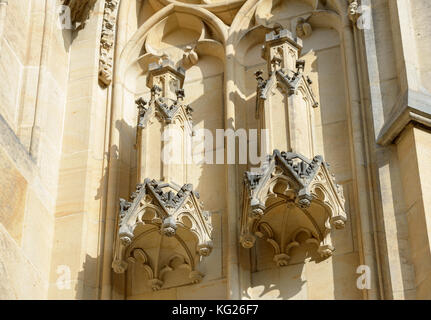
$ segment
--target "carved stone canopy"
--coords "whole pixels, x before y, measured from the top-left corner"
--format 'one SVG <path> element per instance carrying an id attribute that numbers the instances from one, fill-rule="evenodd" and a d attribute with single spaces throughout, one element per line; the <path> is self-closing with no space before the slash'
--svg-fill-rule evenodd
<path id="1" fill-rule="evenodd" d="M 243 209 L 241 219 L 241 243 L 243 247 L 250 248 L 255 245 L 256 237 L 266 240 L 271 244 L 274 250 L 274 260 L 278 266 L 287 265 L 290 257 L 289 252 L 292 248 L 300 245 L 296 238 L 302 231 L 308 235 L 307 243 L 315 243 L 322 258 L 331 256 L 334 249 L 331 243 L 330 232 L 333 225 L 336 229 L 343 228 L 346 217 L 344 206 L 345 201 L 342 190 L 335 182 L 333 176 L 329 173 L 328 166 L 319 155 L 310 160 L 299 154 L 275 150 L 257 172 L 245 172 L 243 203 Z"/>
<path id="2" fill-rule="evenodd" d="M 131 201 L 120 199 L 120 218 L 113 264 L 113 268 L 116 273 L 123 273 L 131 263 L 138 263 L 143 266 L 148 276 L 149 283 L 153 290 L 159 290 L 163 285 L 165 273 L 179 268 L 188 270 L 189 276 L 188 283 L 195 283 L 200 281 L 203 275 L 196 269 L 201 257 L 210 255 L 212 248 L 211 234 L 212 230 L 210 214 L 202 210 L 202 205 L 199 201 L 199 194 L 193 190 L 192 185 L 188 184 L 179 189 L 172 185 L 152 180 L 146 179 L 144 183 L 138 185 L 136 190 L 131 197 Z"/>
<path id="3" fill-rule="evenodd" d="M 191 122 L 193 109 L 188 105 L 183 104 L 185 95 L 183 87 L 185 72 L 181 67 L 177 68 L 174 66 L 173 62 L 166 58 L 157 63 L 150 64 L 149 68 L 149 72 L 147 80 L 147 85 L 151 90 L 151 100 L 147 103 L 142 97 L 137 99 L 136 102 L 139 112 L 138 119 L 138 128 L 145 128 L 147 123 L 153 116 L 157 117 L 166 123 L 170 123 L 174 122 L 178 119 L 182 124 L 189 123 L 190 127 L 190 131 L 193 131 Z"/>
<path id="4" fill-rule="evenodd" d="M 265 43 L 262 48 L 262 57 L 267 61 L 268 71 L 269 74 L 276 70 L 282 69 L 284 72 L 293 71 L 295 68 L 295 62 L 300 55 L 302 48 L 302 41 L 299 37 L 294 37 L 290 31 L 286 29 L 281 29 L 281 25 L 280 28 L 276 27 L 275 30 L 265 35 Z"/>
<path id="5" fill-rule="evenodd" d="M 117 20 L 117 15 L 119 8 L 119 4 L 120 0 L 105 0 L 105 6 L 104 10 L 101 37 L 100 43 L 99 76 L 100 83 L 104 86 L 108 86 L 112 83 L 114 54 L 115 40 L 116 26 Z"/>
<path id="6" fill-rule="evenodd" d="M 267 60 L 269 78 L 264 80 L 262 70 L 255 73 L 257 84 L 256 118 L 259 118 L 261 110 L 270 93 L 277 87 L 282 89 L 288 96 L 296 94 L 300 89 L 313 108 L 318 107 L 318 103 L 311 87 L 312 82 L 309 77 L 304 74 L 305 61 L 298 58 L 302 49 L 302 39 L 292 36 L 290 31 L 285 29 L 276 30 L 266 35 L 265 43 L 262 49 L 262 57 Z"/>
<path id="7" fill-rule="evenodd" d="M 183 87 L 185 75 L 185 70 L 181 67 L 176 68 L 173 62 L 165 56 L 160 59 L 159 63 L 151 63 L 149 66 L 147 81 L 147 86 L 151 89 L 154 85 L 158 85 L 162 90 L 162 96 L 168 97 L 173 94 L 177 90 Z"/>
<path id="8" fill-rule="evenodd" d="M 173 99 L 162 97 L 160 96 L 161 88 L 157 85 L 152 88 L 152 96 L 149 102 L 148 102 L 141 97 L 135 101 L 138 109 L 138 128 L 142 129 L 146 127 L 148 121 L 153 117 L 157 117 L 164 122 L 168 124 L 174 122 L 178 119 L 183 123 L 190 123 L 190 129 L 192 129 L 192 115 L 193 109 L 188 105 L 183 104 L 182 102 L 184 98 L 184 89 L 177 90 L 177 99 Z"/>
<path id="9" fill-rule="evenodd" d="M 274 89 L 276 86 L 281 88 L 289 95 L 295 94 L 299 88 L 303 88 L 303 91 L 311 102 L 313 108 L 317 108 L 319 105 L 311 88 L 311 80 L 302 73 L 304 65 L 302 60 L 298 60 L 298 71 L 290 75 L 282 70 L 277 70 L 273 72 L 267 80 L 264 80 L 262 76 L 262 71 L 258 71 L 255 73 L 258 84 L 257 91 L 256 118 L 260 118 L 260 110 L 272 89 Z"/>

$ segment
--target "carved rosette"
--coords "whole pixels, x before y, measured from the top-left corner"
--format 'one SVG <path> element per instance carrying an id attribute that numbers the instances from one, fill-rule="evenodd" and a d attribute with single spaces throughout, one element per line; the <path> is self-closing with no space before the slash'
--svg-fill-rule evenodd
<path id="1" fill-rule="evenodd" d="M 310 160 L 299 154 L 275 150 L 257 172 L 246 172 L 244 183 L 243 208 L 241 220 L 241 243 L 243 247 L 250 248 L 255 245 L 256 237 L 264 240 L 270 243 L 274 250 L 274 260 L 278 266 L 286 266 L 290 258 L 289 253 L 292 248 L 299 246 L 298 235 L 302 233 L 307 235 L 306 243 L 315 244 L 322 258 L 330 257 L 334 249 L 331 242 L 330 233 L 332 227 L 338 229 L 343 228 L 346 217 L 344 206 L 345 201 L 341 187 L 337 185 L 321 156 L 317 156 Z M 281 219 L 280 215 L 287 215 Z"/>
<path id="2" fill-rule="evenodd" d="M 211 231 L 212 233 L 211 217 L 209 213 L 203 210 L 202 205 L 199 201 L 199 194 L 193 190 L 192 185 L 186 184 L 180 190 L 167 183 L 162 183 L 154 180 L 146 179 L 144 183 L 138 185 L 136 190 L 131 197 L 131 201 L 120 199 L 120 218 L 113 264 L 113 268 L 116 273 L 124 273 L 131 263 L 139 263 L 147 273 L 149 283 L 154 291 L 162 288 L 165 274 L 178 268 L 188 270 L 190 284 L 200 282 L 203 276 L 196 268 L 201 258 L 209 255 L 212 250 Z"/>
<path id="3" fill-rule="evenodd" d="M 116 23 L 119 4 L 119 0 L 105 0 L 105 4 L 101 37 L 100 49 L 99 68 L 99 79 L 101 83 L 105 86 L 109 86 L 112 81 L 113 64 L 114 54 L 114 50 L 116 27 Z"/>

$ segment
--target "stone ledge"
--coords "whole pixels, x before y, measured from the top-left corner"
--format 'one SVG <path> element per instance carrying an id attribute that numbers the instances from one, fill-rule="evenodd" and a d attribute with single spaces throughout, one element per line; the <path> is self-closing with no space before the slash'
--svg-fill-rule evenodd
<path id="1" fill-rule="evenodd" d="M 431 94 L 411 90 L 407 90 L 405 93 L 401 94 L 395 107 L 388 119 L 385 123 L 379 134 L 377 141 L 378 145 L 386 146 L 394 142 L 394 141 L 409 123 L 413 122 L 431 128 Z"/>

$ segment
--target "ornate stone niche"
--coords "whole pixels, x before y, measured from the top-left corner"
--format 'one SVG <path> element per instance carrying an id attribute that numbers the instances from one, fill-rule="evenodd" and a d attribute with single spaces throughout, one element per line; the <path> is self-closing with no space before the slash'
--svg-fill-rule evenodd
<path id="1" fill-rule="evenodd" d="M 273 260 L 279 266 L 286 266 L 289 262 L 291 249 L 298 246 L 304 241 L 308 244 L 314 244 L 322 259 L 329 257 L 334 250 L 331 239 L 331 231 L 333 227 L 337 229 L 343 228 L 346 220 L 343 191 L 329 171 L 328 166 L 321 156 L 314 156 L 313 118 L 313 109 L 319 106 L 313 93 L 310 80 L 304 73 L 305 62 L 299 59 L 302 46 L 301 39 L 293 37 L 290 31 L 277 28 L 266 36 L 262 57 L 267 60 L 268 70 L 268 79 L 264 80 L 262 71 L 256 73 L 258 83 L 256 113 L 260 130 L 265 129 L 269 134 L 269 142 L 266 148 L 262 148 L 268 156 L 259 168 L 245 172 L 240 242 L 244 248 L 254 247 L 257 238 L 267 241 L 272 247 L 274 252 Z M 279 148 L 289 152 L 279 152 Z"/>
<path id="2" fill-rule="evenodd" d="M 138 111 L 138 123 L 137 136 L 139 171 L 139 182 L 150 176 L 168 182 L 173 182 L 180 185 L 186 183 L 186 165 L 188 161 L 187 156 L 192 153 L 183 152 L 191 149 L 191 139 L 193 132 L 192 114 L 193 110 L 189 105 L 183 103 L 185 96 L 183 88 L 185 72 L 181 67 L 176 67 L 165 55 L 159 62 L 150 64 L 148 70 L 147 85 L 151 90 L 151 99 L 147 102 L 141 97 L 136 100 Z M 161 176 L 155 176 L 157 172 Z"/>
<path id="3" fill-rule="evenodd" d="M 165 274 L 179 268 L 188 272 L 188 278 L 183 283 L 196 283 L 202 280 L 203 275 L 197 268 L 201 258 L 210 255 L 212 248 L 211 233 L 212 229 L 210 213 L 203 211 L 202 205 L 199 201 L 199 194 L 193 190 L 192 185 L 188 184 L 179 189 L 169 184 L 160 182 L 154 180 L 146 179 L 144 183 L 138 185 L 136 191 L 132 194 L 130 202 L 120 198 L 120 217 L 117 243 L 114 257 L 113 268 L 116 273 L 123 273 L 132 264 L 139 264 L 143 267 L 148 278 L 148 283 L 154 291 L 163 288 Z"/>
<path id="4" fill-rule="evenodd" d="M 185 73 L 182 68 L 178 68 L 164 55 L 159 62 L 151 64 L 148 69 L 147 85 L 151 90 L 151 97 L 148 103 L 140 96 L 136 101 L 138 109 L 137 134 L 138 181 L 142 181 L 128 201 L 120 199 L 120 212 L 113 265 L 114 272 L 123 273 L 132 264 L 134 270 L 143 270 L 147 278 L 149 286 L 154 290 L 159 290 L 165 285 L 169 287 L 199 282 L 204 275 L 198 270 L 198 265 L 202 257 L 208 256 L 212 250 L 211 234 L 212 230 L 210 213 L 205 211 L 198 195 L 191 184 L 183 184 L 186 176 L 186 163 L 184 157 L 184 146 L 192 134 L 192 109 L 183 103 L 184 95 L 183 85 Z M 177 163 L 171 163 L 160 155 L 165 147 L 163 130 L 175 129 L 174 153 L 182 155 Z M 177 272 L 176 277 L 170 277 L 169 272 Z M 149 176 L 158 178 L 149 180 Z"/>
<path id="5" fill-rule="evenodd" d="M 99 63 L 99 77 L 100 83 L 104 86 L 108 86 L 111 84 L 112 80 L 113 65 L 114 55 L 115 37 L 117 20 L 117 15 L 118 13 L 120 0 L 105 0 L 105 5 L 103 17 L 103 22 L 101 36 L 100 54 Z"/>

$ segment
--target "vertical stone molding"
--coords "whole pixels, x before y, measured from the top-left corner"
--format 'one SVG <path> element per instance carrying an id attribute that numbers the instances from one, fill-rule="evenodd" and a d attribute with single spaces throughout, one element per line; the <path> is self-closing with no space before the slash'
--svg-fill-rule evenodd
<path id="1" fill-rule="evenodd" d="M 104 86 L 108 86 L 111 84 L 112 80 L 113 65 L 114 53 L 115 37 L 116 33 L 116 24 L 119 5 L 120 0 L 106 0 L 105 4 L 103 21 L 100 48 L 99 73 L 99 77 L 100 83 Z"/>
<path id="2" fill-rule="evenodd" d="M 3 38 L 4 26 L 6 15 L 8 3 L 8 0 L 0 0 L 0 40 L 4 39 Z M 2 42 L 1 40 L 0 43 L 0 51 L 1 53 Z"/>

